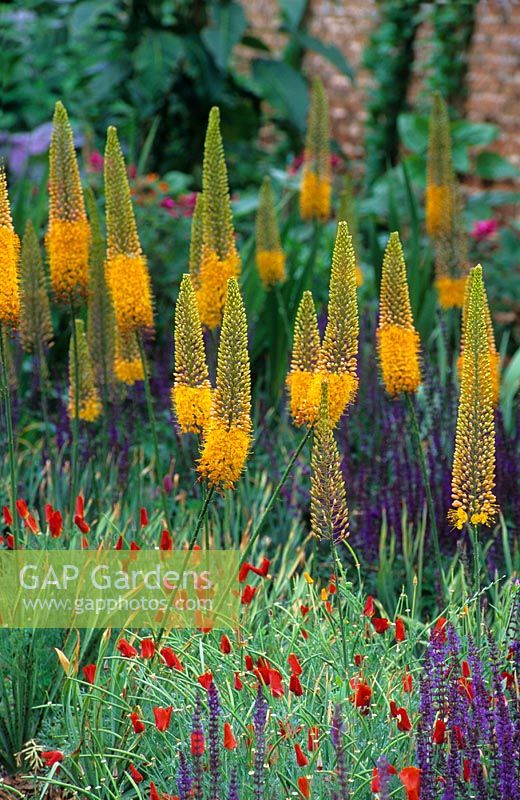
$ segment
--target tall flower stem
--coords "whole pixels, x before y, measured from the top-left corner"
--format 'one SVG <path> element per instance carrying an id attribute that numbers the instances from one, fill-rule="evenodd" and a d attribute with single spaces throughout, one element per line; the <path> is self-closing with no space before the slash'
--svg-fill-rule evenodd
<path id="1" fill-rule="evenodd" d="M 215 490 L 215 486 L 211 486 L 206 492 L 201 510 L 198 517 L 194 532 L 189 543 L 189 551 L 192 551 L 197 541 L 198 536 L 207 514 L 208 509 Z"/>
<path id="2" fill-rule="evenodd" d="M 468 526 L 473 547 L 474 569 L 474 593 L 476 597 L 476 621 L 477 625 L 476 638 L 477 647 L 480 648 L 481 644 L 481 626 L 482 622 L 481 615 L 481 604 L 480 593 L 481 589 L 480 578 L 481 564 L 480 549 L 477 526 Z"/>
<path id="3" fill-rule="evenodd" d="M 71 466 L 71 474 L 70 515 L 71 530 L 72 530 L 77 492 L 78 453 L 79 443 L 79 368 L 78 345 L 73 301 L 71 297 L 70 304 L 70 308 L 73 343 L 74 373 L 74 416 L 72 422 L 72 443 Z"/>
<path id="4" fill-rule="evenodd" d="M 154 450 L 156 478 L 159 482 L 163 512 L 166 526 L 171 536 L 172 532 L 169 516 L 167 497 L 165 488 L 163 483 L 162 476 L 160 457 L 156 422 L 153 407 L 147 361 L 142 341 L 141 335 L 137 331 L 136 336 L 143 370 L 145 393 L 149 421 L 152 431 L 153 444 Z"/>
<path id="5" fill-rule="evenodd" d="M 445 597 L 447 592 L 446 582 L 442 565 L 442 561 L 440 549 L 438 531 L 430 482 L 424 455 L 415 407 L 409 392 L 405 392 L 406 401 L 410 415 L 415 442 L 426 496 L 432 534 L 435 556 L 440 578 L 443 597 Z"/>
<path id="6" fill-rule="evenodd" d="M 10 474 L 11 514 L 13 521 L 13 530 L 15 549 L 18 545 L 19 533 L 19 529 L 18 518 L 16 512 L 16 505 L 17 483 L 16 470 L 15 449 L 10 400 L 9 382 L 3 332 L 2 326 L 0 323 L 0 356 L 2 375 L 2 386 L 4 397 L 4 402 L 8 439 L 9 466 Z"/>
<path id="7" fill-rule="evenodd" d="M 344 610 L 339 587 L 337 563 L 339 562 L 339 558 L 335 541 L 331 532 L 331 551 L 333 563 L 333 569 L 334 575 L 340 625 L 340 630 L 342 645 L 342 650 L 344 673 L 345 676 L 348 670 L 347 649 L 345 630 Z"/>
<path id="8" fill-rule="evenodd" d="M 279 481 L 274 490 L 268 503 L 260 517 L 253 531 L 249 541 L 241 557 L 241 565 L 245 562 L 258 536 L 263 525 L 275 502 L 285 482 L 301 451 L 312 433 L 313 427 L 310 427 L 307 431 L 296 449 Z"/>

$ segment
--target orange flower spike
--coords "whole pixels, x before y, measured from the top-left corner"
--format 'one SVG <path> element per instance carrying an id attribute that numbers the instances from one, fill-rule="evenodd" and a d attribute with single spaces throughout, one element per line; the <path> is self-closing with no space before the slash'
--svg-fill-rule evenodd
<path id="1" fill-rule="evenodd" d="M 21 311 L 21 305 L 19 279 L 19 263 L 20 245 L 18 237 L 13 228 L 11 213 L 7 190 L 7 184 L 4 166 L 0 164 L 0 323 L 10 327 L 17 327 Z"/>

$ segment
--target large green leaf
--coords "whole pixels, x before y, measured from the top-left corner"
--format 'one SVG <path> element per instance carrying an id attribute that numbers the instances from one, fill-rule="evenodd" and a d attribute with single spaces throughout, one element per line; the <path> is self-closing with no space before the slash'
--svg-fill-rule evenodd
<path id="1" fill-rule="evenodd" d="M 140 75 L 146 88 L 151 94 L 155 95 L 165 92 L 171 84 L 173 71 L 183 55 L 184 47 L 182 39 L 174 34 L 163 31 L 147 30 L 133 55 L 135 69 Z"/>
<path id="2" fill-rule="evenodd" d="M 210 52 L 216 64 L 221 70 L 225 70 L 227 66 L 234 47 L 240 41 L 248 26 L 248 22 L 241 4 L 231 2 L 224 4 L 217 3 L 212 6 L 210 24 L 202 30 L 201 37 L 205 45 Z"/>
<path id="3" fill-rule="evenodd" d="M 308 4 L 308 0 L 279 0 L 279 6 L 285 26 L 291 31 L 295 31 L 299 26 Z"/>
<path id="4" fill-rule="evenodd" d="M 398 120 L 398 129 L 401 141 L 405 147 L 413 153 L 422 154 L 426 151 L 428 141 L 429 121 L 427 116 L 410 113 L 404 113 L 399 115 Z"/>
<path id="5" fill-rule="evenodd" d="M 263 59 L 255 59 L 252 63 L 252 73 L 260 93 L 281 116 L 287 119 L 298 128 L 303 131 L 305 128 L 308 104 L 308 90 L 306 82 L 300 73 L 282 61 Z"/>
<path id="6" fill-rule="evenodd" d="M 354 82 L 355 78 L 355 74 L 351 65 L 341 50 L 334 44 L 325 42 L 304 32 L 297 32 L 294 37 L 301 46 L 306 49 L 314 52 L 328 60 L 339 71 Z"/>
<path id="7" fill-rule="evenodd" d="M 476 161 L 476 169 L 477 173 L 481 178 L 490 180 L 509 179 L 520 176 L 520 170 L 514 165 L 506 159 L 497 153 L 485 151 L 478 154 Z"/>
<path id="8" fill-rule="evenodd" d="M 465 120 L 461 120 L 451 123 L 451 130 L 453 142 L 467 147 L 488 145 L 496 139 L 500 132 L 498 127 L 488 123 L 479 123 L 469 122 Z"/>

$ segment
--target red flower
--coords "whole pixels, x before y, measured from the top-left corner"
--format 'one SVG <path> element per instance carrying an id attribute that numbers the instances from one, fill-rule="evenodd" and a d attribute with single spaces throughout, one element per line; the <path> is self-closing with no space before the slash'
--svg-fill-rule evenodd
<path id="1" fill-rule="evenodd" d="M 140 551 L 141 548 L 140 547 L 135 541 L 131 541 L 130 546 L 130 550 L 133 551 Z"/>
<path id="2" fill-rule="evenodd" d="M 465 782 L 469 782 L 471 777 L 471 765 L 469 759 L 463 759 L 463 778 Z"/>
<path id="3" fill-rule="evenodd" d="M 118 551 L 122 550 L 124 541 L 122 536 L 120 535 L 117 540 L 115 545 L 114 549 Z"/>
<path id="4" fill-rule="evenodd" d="M 301 675 L 303 671 L 297 657 L 294 653 L 291 653 L 288 658 L 288 662 L 291 669 L 292 674 L 296 676 Z"/>
<path id="5" fill-rule="evenodd" d="M 84 518 L 84 499 L 81 493 L 77 497 L 76 501 L 74 518 L 74 522 L 79 529 L 84 535 L 90 532 L 90 528 Z"/>
<path id="6" fill-rule="evenodd" d="M 224 741 L 224 748 L 231 751 L 237 748 L 237 741 L 235 737 L 231 726 L 229 722 L 225 722 L 223 727 Z"/>
<path id="7" fill-rule="evenodd" d="M 163 529 L 161 533 L 159 548 L 162 551 L 169 551 L 173 549 L 173 540 L 169 533 L 167 529 Z"/>
<path id="8" fill-rule="evenodd" d="M 289 691 L 298 696 L 303 696 L 303 690 L 299 678 L 296 674 L 292 674 L 290 677 L 289 687 Z"/>
<path id="9" fill-rule="evenodd" d="M 312 752 L 318 749 L 319 743 L 319 730 L 318 726 L 313 726 L 308 728 L 307 745 L 307 749 Z"/>
<path id="10" fill-rule="evenodd" d="M 444 743 L 446 738 L 446 723 L 441 719 L 437 719 L 434 726 L 432 739 L 434 743 L 440 745 Z"/>
<path id="11" fill-rule="evenodd" d="M 437 622 L 432 632 L 432 639 L 436 640 L 440 643 L 445 643 L 446 639 L 446 632 L 445 630 L 447 622 L 447 619 L 443 617 L 440 617 Z"/>
<path id="12" fill-rule="evenodd" d="M 154 707 L 153 710 L 155 720 L 155 724 L 157 728 L 160 732 L 165 732 L 169 728 L 171 717 L 173 707 L 171 705 L 165 708 L 158 707 Z"/>
<path id="13" fill-rule="evenodd" d="M 304 800 L 310 800 L 310 782 L 308 777 L 304 776 L 300 776 L 297 780 L 298 788 Z"/>
<path id="14" fill-rule="evenodd" d="M 223 654 L 230 654 L 232 649 L 231 643 L 227 635 L 223 634 L 221 637 L 220 642 L 220 649 Z"/>
<path id="15" fill-rule="evenodd" d="M 208 691 L 210 687 L 213 682 L 213 676 L 211 671 L 207 670 L 205 673 L 197 677 L 197 680 L 202 687 L 207 691 Z"/>
<path id="16" fill-rule="evenodd" d="M 234 679 L 234 686 L 235 690 L 240 691 L 243 689 L 243 684 L 240 678 L 239 673 L 240 672 L 235 672 Z"/>
<path id="17" fill-rule="evenodd" d="M 90 684 L 94 684 L 95 680 L 96 672 L 96 668 L 97 670 L 96 664 L 91 664 L 83 666 L 83 671 L 86 681 Z"/>
<path id="18" fill-rule="evenodd" d="M 404 641 L 406 637 L 404 624 L 401 618 L 397 618 L 395 625 L 395 638 L 396 642 L 400 642 Z"/>
<path id="19" fill-rule="evenodd" d="M 399 778 L 403 784 L 407 795 L 407 800 L 420 800 L 421 771 L 418 767 L 409 766 L 411 767 L 406 767 L 400 771 Z"/>
<path id="20" fill-rule="evenodd" d="M 408 672 L 408 667 L 406 667 L 405 672 L 402 679 L 403 692 L 407 693 L 411 693 L 413 688 L 413 679 L 412 675 Z"/>
<path id="21" fill-rule="evenodd" d="M 148 523 L 148 516 L 146 508 L 142 507 L 141 509 L 140 507 L 140 523 L 141 527 L 145 527 Z"/>
<path id="22" fill-rule="evenodd" d="M 62 762 L 64 758 L 64 752 L 56 750 L 47 751 L 41 752 L 41 756 L 44 760 L 47 767 L 51 767 L 55 764 L 58 764 Z"/>
<path id="23" fill-rule="evenodd" d="M 363 681 L 358 677 L 357 677 L 350 680 L 350 687 L 354 690 L 354 694 L 349 700 L 354 703 L 356 708 L 363 710 L 367 713 L 370 705 L 372 691 L 370 686 Z"/>
<path id="24" fill-rule="evenodd" d="M 296 759 L 297 764 L 299 767 L 303 767 L 307 766 L 309 762 L 301 747 L 298 743 L 294 743 L 294 748 Z"/>
<path id="25" fill-rule="evenodd" d="M 10 526 L 12 523 L 12 516 L 8 506 L 3 505 L 2 510 L 5 525 Z"/>
<path id="26" fill-rule="evenodd" d="M 141 641 L 141 654 L 144 659 L 151 659 L 155 654 L 155 644 L 152 638 L 146 638 Z"/>
<path id="27" fill-rule="evenodd" d="M 128 658 L 132 658 L 138 655 L 138 651 L 131 645 L 130 645 L 126 639 L 120 639 L 117 645 L 116 649 L 120 652 L 123 657 Z"/>
<path id="28" fill-rule="evenodd" d="M 273 697 L 281 697 L 285 693 L 280 672 L 275 669 L 269 669 L 269 685 L 271 693 Z"/>
<path id="29" fill-rule="evenodd" d="M 137 711 L 133 711 L 129 716 L 132 723 L 133 729 L 136 734 L 141 733 L 145 731 L 145 726 L 139 715 Z"/>
<path id="30" fill-rule="evenodd" d="M 368 617 L 372 617 L 375 613 L 373 598 L 373 597 L 369 595 L 366 600 L 363 612 L 363 615 Z"/>
<path id="31" fill-rule="evenodd" d="M 74 522 L 79 529 L 83 534 L 86 534 L 90 532 L 90 527 L 88 524 L 84 519 L 84 518 L 77 515 L 75 515 L 74 518 Z"/>
<path id="32" fill-rule="evenodd" d="M 370 787 L 373 793 L 377 793 L 381 791 L 381 784 L 380 775 L 377 767 L 374 767 L 372 773 L 372 779 Z M 388 774 L 397 774 L 396 768 L 392 765 L 388 763 L 387 770 Z"/>
<path id="33" fill-rule="evenodd" d="M 151 781 L 150 786 L 150 800 L 161 800 L 161 798 L 159 794 L 153 781 Z"/>
<path id="34" fill-rule="evenodd" d="M 264 558 L 261 563 L 260 567 L 256 567 L 248 562 L 244 562 L 241 566 L 239 572 L 239 582 L 241 583 L 245 581 L 249 573 L 252 572 L 257 575 L 261 577 L 267 577 L 269 569 L 270 563 L 270 559 Z"/>
<path id="35" fill-rule="evenodd" d="M 392 718 L 396 718 L 398 713 L 398 709 L 397 704 L 392 699 L 389 704 L 390 710 L 390 715 Z"/>
<path id="36" fill-rule="evenodd" d="M 181 671 L 184 669 L 179 659 L 172 649 L 172 648 L 166 646 L 160 649 L 160 654 L 168 667 Z"/>
<path id="37" fill-rule="evenodd" d="M 376 633 L 381 634 L 385 632 L 390 626 L 389 620 L 385 618 L 379 618 L 373 617 L 371 621 L 376 632 Z"/>
<path id="38" fill-rule="evenodd" d="M 22 499 L 17 499 L 15 504 L 19 515 L 24 521 L 29 513 L 26 501 Z M 55 751 L 50 751 L 53 752 Z"/>
<path id="39" fill-rule="evenodd" d="M 399 730 L 405 732 L 409 732 L 412 728 L 412 727 L 407 710 L 403 706 L 397 709 L 396 717 L 397 719 L 397 726 Z"/>
<path id="40" fill-rule="evenodd" d="M 52 538 L 60 538 L 63 528 L 62 516 L 59 510 L 54 510 L 50 516 L 48 520 L 49 528 Z"/>
<path id="41" fill-rule="evenodd" d="M 498 222 L 494 219 L 487 219 L 485 220 L 480 220 L 475 222 L 471 231 L 470 232 L 470 236 L 479 242 L 483 241 L 493 236 L 496 232 L 498 228 Z"/>
<path id="42" fill-rule="evenodd" d="M 13 550 L 14 548 L 15 543 L 14 536 L 11 534 L 7 534 L 6 538 L 7 544 L 7 546 L 9 550 Z"/>
<path id="43" fill-rule="evenodd" d="M 245 659 L 245 664 L 246 670 L 251 671 L 253 671 L 254 667 L 254 662 L 252 656 L 248 654 L 246 654 Z"/>
<path id="44" fill-rule="evenodd" d="M 241 598 L 241 605 L 249 605 L 253 599 L 257 591 L 257 587 L 253 587 L 248 584 L 244 587 Z"/>
<path id="45" fill-rule="evenodd" d="M 366 657 L 360 654 L 355 654 L 354 658 L 354 662 L 357 667 L 360 667 Z"/>
<path id="46" fill-rule="evenodd" d="M 129 764 L 129 771 L 135 783 L 139 783 L 143 781 L 144 780 L 144 776 L 139 772 L 133 764 Z"/>

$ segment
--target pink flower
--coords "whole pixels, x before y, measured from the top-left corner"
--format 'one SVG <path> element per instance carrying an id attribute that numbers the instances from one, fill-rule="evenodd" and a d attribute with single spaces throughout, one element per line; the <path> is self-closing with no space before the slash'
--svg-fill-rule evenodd
<path id="1" fill-rule="evenodd" d="M 99 151 L 95 150 L 90 153 L 88 160 L 89 171 L 97 173 L 103 172 L 104 166 L 104 159 L 102 155 Z"/>
<path id="2" fill-rule="evenodd" d="M 175 204 L 175 201 L 170 197 L 165 197 L 161 199 L 160 204 L 161 207 L 169 210 L 170 209 L 174 208 Z"/>
<path id="3" fill-rule="evenodd" d="M 489 219 L 485 220 L 480 220 L 475 222 L 470 234 L 476 241 L 484 241 L 494 235 L 498 228 L 498 222 L 494 219 Z"/>

